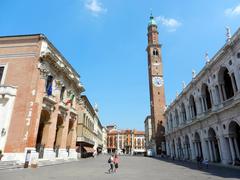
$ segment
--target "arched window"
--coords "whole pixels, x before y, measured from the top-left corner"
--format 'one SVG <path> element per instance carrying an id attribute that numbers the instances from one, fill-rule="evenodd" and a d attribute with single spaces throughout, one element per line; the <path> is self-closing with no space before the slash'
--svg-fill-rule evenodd
<path id="1" fill-rule="evenodd" d="M 189 99 L 190 106 L 191 116 L 193 118 L 195 118 L 197 116 L 197 112 L 196 105 L 193 95 L 191 95 Z"/>
<path id="2" fill-rule="evenodd" d="M 0 83 L 1 85 L 1 81 L 3 76 L 4 69 L 4 66 L 1 66 L 0 69 Z"/>
<path id="3" fill-rule="evenodd" d="M 240 52 L 238 53 L 237 54 L 237 58 L 240 59 Z"/>
<path id="4" fill-rule="evenodd" d="M 225 100 L 229 99 L 234 96 L 233 84 L 232 83 L 231 77 L 227 68 L 226 67 L 222 67 L 219 72 L 218 77 L 219 82 L 220 86 L 220 90 L 224 100 Z"/>
<path id="5" fill-rule="evenodd" d="M 157 49 L 154 49 L 153 51 L 153 55 L 156 56 L 160 55 L 159 54 Z"/>
<path id="6" fill-rule="evenodd" d="M 177 109 L 175 109 L 175 117 L 176 125 L 178 128 L 179 124 L 179 118 Z"/>
<path id="7" fill-rule="evenodd" d="M 235 90 L 238 91 L 238 87 L 236 81 L 235 74 L 233 72 L 231 75 L 232 77 Z"/>
<path id="8" fill-rule="evenodd" d="M 217 84 L 215 87 L 215 91 L 217 99 L 217 103 L 218 105 L 221 101 L 220 95 L 219 86 Z"/>
<path id="9" fill-rule="evenodd" d="M 169 131 L 169 117 L 166 122 L 166 125 L 167 129 L 165 130 Z"/>
<path id="10" fill-rule="evenodd" d="M 60 95 L 60 100 L 62 101 L 64 97 L 65 89 L 66 89 L 64 85 L 63 87 L 62 85 Z"/>
<path id="11" fill-rule="evenodd" d="M 47 95 L 52 95 L 52 91 L 53 77 L 52 75 L 48 75 L 46 82 L 45 90 L 47 93 Z"/>
<path id="12" fill-rule="evenodd" d="M 173 129 L 173 121 L 172 114 L 170 114 L 170 129 Z"/>
<path id="13" fill-rule="evenodd" d="M 184 124 L 185 124 L 187 120 L 186 111 L 184 103 L 182 103 L 181 106 L 181 110 L 182 120 Z"/>
<path id="14" fill-rule="evenodd" d="M 203 109 L 208 110 L 212 108 L 212 105 L 210 93 L 207 85 L 205 84 L 203 84 L 202 87 L 202 91 L 203 103 L 205 108 Z"/>

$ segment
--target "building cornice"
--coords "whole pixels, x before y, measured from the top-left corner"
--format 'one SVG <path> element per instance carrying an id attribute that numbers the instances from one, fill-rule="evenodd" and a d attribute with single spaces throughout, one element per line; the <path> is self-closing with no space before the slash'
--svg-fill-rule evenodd
<path id="1" fill-rule="evenodd" d="M 71 66 L 67 61 L 57 50 L 50 42 L 45 39 L 42 42 L 40 53 L 40 56 L 41 60 L 46 61 L 47 61 L 52 65 L 59 71 L 60 71 L 65 74 L 65 75 L 70 81 L 74 82 L 76 88 L 81 92 L 85 91 L 84 87 L 83 86 L 80 81 L 80 77 Z"/>

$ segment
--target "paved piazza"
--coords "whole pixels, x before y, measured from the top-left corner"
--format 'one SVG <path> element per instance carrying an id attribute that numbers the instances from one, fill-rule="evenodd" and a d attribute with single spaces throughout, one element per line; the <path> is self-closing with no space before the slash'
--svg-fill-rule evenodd
<path id="1" fill-rule="evenodd" d="M 156 159 L 144 157 L 132 157 L 128 156 L 120 157 L 120 168 L 118 173 L 112 174 L 107 173 L 108 166 L 107 162 L 108 156 L 101 156 L 94 159 L 82 159 L 78 162 L 74 162 L 58 165 L 41 167 L 36 169 L 28 169 L 8 170 L 0 171 L 0 180 L 43 180 L 47 179 L 70 180 L 77 180 L 81 179 L 98 180 L 103 179 L 105 180 L 110 179 L 129 180 L 127 179 L 136 180 L 146 180 L 144 179 L 153 180 L 157 179 L 168 180 L 203 180 L 207 179 L 216 180 L 226 179 L 236 180 L 240 178 L 240 170 L 235 169 L 231 169 L 219 167 L 211 167 L 207 170 L 199 170 L 196 168 L 196 164 L 190 163 L 175 163 L 163 161 Z"/>

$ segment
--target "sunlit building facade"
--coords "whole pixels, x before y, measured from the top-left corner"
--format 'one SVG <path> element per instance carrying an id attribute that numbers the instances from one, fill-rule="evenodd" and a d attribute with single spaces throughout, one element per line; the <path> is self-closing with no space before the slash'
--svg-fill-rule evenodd
<path id="1" fill-rule="evenodd" d="M 206 64 L 197 76 L 193 70 L 193 75 L 192 80 L 187 86 L 183 85 L 183 90 L 167 108 L 165 112 L 166 124 L 165 123 L 166 133 L 167 155 L 180 159 L 194 160 L 198 157 L 211 162 L 217 162 L 225 164 L 234 164 L 236 160 L 240 160 L 240 75 L 240 29 L 231 37 L 230 33 L 228 28 L 226 44 L 217 52 L 215 56 L 210 60 L 206 54 Z"/>
<path id="2" fill-rule="evenodd" d="M 3 152 L 3 161 L 12 160 L 16 160 L 22 162 L 25 160 L 26 152 L 31 152 L 30 160 L 43 159 L 53 160 L 57 158 L 76 158 L 76 124 L 78 117 L 80 98 L 80 94 L 85 90 L 80 82 L 80 77 L 74 69 L 63 56 L 44 35 L 40 34 L 34 35 L 27 35 L 0 37 L 0 122 L 1 133 L 0 142 L 0 148 Z"/>

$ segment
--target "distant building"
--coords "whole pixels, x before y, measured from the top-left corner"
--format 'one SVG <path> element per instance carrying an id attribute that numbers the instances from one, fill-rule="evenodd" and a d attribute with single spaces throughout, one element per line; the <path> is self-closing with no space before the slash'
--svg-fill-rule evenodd
<path id="1" fill-rule="evenodd" d="M 86 96 L 82 94 L 81 99 L 82 101 L 81 106 L 81 110 L 79 113 L 79 118 L 77 128 L 77 146 L 78 152 L 81 157 L 87 157 L 92 156 L 94 152 L 102 153 L 103 143 L 103 131 L 102 133 L 103 128 L 99 119 L 98 113 L 97 115 L 98 110 L 93 107 Z"/>
<path id="2" fill-rule="evenodd" d="M 108 153 L 130 154 L 144 153 L 145 151 L 145 135 L 144 131 L 129 130 L 118 130 L 115 125 L 109 125 L 111 126 L 107 126 L 107 147 Z"/>
<path id="3" fill-rule="evenodd" d="M 132 141 L 134 141 L 133 145 L 133 149 L 132 150 L 133 154 L 144 154 L 146 152 L 145 143 L 145 133 L 146 132 L 142 131 L 133 130 L 133 136 L 134 140 Z"/>

